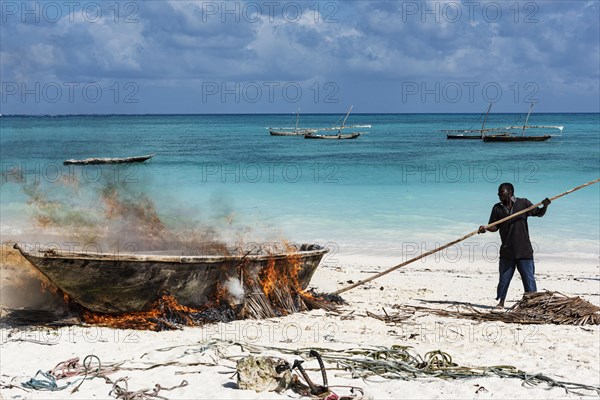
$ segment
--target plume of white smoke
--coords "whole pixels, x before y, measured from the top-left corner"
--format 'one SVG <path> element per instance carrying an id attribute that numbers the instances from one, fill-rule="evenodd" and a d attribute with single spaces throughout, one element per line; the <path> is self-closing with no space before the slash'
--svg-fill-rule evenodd
<path id="1" fill-rule="evenodd" d="M 239 304 L 243 302 L 245 293 L 242 283 L 238 278 L 234 277 L 230 277 L 225 283 L 225 287 L 230 295 L 231 299 L 231 303 L 235 304 Z"/>

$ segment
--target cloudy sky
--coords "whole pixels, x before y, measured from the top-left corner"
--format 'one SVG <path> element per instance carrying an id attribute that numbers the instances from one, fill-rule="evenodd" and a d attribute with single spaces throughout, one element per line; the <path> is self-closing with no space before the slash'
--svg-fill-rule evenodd
<path id="1" fill-rule="evenodd" d="M 600 112 L 600 9 L 598 1 L 209 1 L 52 1 L 34 2 L 1 0 L 0 56 L 1 88 L 0 114 L 157 113 L 289 113 L 300 107 L 303 112 L 340 112 L 353 103 L 355 112 L 481 112 L 491 100 L 496 112 L 525 112 L 533 100 L 537 112 Z"/>

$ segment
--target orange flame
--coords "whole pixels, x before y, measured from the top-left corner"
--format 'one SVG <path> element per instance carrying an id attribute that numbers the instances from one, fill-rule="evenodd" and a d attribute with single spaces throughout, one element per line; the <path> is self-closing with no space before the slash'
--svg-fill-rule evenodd
<path id="1" fill-rule="evenodd" d="M 285 258 L 282 262 L 277 263 L 273 257 L 269 259 L 266 267 L 259 273 L 259 281 L 262 287 L 264 293 L 268 298 L 276 288 L 286 288 L 305 297 L 312 298 L 310 294 L 303 289 L 299 281 L 299 276 L 302 266 L 301 257 L 297 250 L 286 242 L 284 242 L 287 254 Z"/>
<path id="2" fill-rule="evenodd" d="M 87 310 L 83 312 L 84 321 L 87 323 L 123 329 L 141 329 L 157 331 L 161 329 L 161 325 L 166 326 L 180 324 L 188 326 L 196 325 L 190 315 L 195 312 L 201 311 L 179 304 L 173 296 L 164 294 L 158 301 L 154 303 L 151 310 L 142 312 L 135 312 L 124 314 L 107 314 L 92 312 Z M 175 314 L 178 321 L 174 323 L 169 322 L 169 314 Z"/>
<path id="3" fill-rule="evenodd" d="M 275 261 L 272 257 L 268 261 L 267 267 L 263 269 L 260 273 L 260 278 L 259 280 L 261 284 L 263 291 L 267 297 L 272 293 L 277 283 L 278 277 L 275 268 Z"/>

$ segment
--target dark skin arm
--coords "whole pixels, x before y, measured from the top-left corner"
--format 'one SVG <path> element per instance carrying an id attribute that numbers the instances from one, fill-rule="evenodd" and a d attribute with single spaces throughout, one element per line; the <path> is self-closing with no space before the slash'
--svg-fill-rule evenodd
<path id="1" fill-rule="evenodd" d="M 484 233 L 487 231 L 491 232 L 495 232 L 499 229 L 497 225 L 496 226 L 492 226 L 488 228 L 485 228 L 487 227 L 483 225 L 479 227 L 478 232 L 479 234 Z"/>
<path id="2" fill-rule="evenodd" d="M 499 229 L 498 225 L 492 226 L 488 228 L 485 228 L 487 227 L 483 225 L 479 227 L 478 232 L 479 234 L 484 233 L 487 231 L 491 232 L 495 232 Z M 545 198 L 542 202 L 542 208 L 545 209 L 548 207 L 551 202 L 548 198 Z M 508 206 L 512 206 L 512 202 L 508 199 L 505 203 L 505 199 L 500 195 L 501 199 L 504 204 Z M 512 196 L 512 194 L 509 195 Z"/>

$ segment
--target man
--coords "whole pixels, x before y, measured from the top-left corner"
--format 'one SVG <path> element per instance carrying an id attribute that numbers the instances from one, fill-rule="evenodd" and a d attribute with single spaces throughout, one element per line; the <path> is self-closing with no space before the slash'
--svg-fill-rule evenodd
<path id="1" fill-rule="evenodd" d="M 499 302 L 495 309 L 503 309 L 510 282 L 514 274 L 515 268 L 519 271 L 524 287 L 525 292 L 533 292 L 537 291 L 535 279 L 535 269 L 533 257 L 533 249 L 530 241 L 527 222 L 527 217 L 532 216 L 543 217 L 551 200 L 547 198 L 542 201 L 543 208 L 535 208 L 514 218 L 487 229 L 484 225 L 479 227 L 479 234 L 487 231 L 494 232 L 500 230 L 501 243 L 499 263 L 499 283 L 497 289 L 497 298 Z M 499 186 L 498 193 L 500 202 L 494 205 L 489 220 L 490 224 L 532 206 L 532 204 L 528 199 L 515 197 L 513 184 L 503 183 Z"/>

